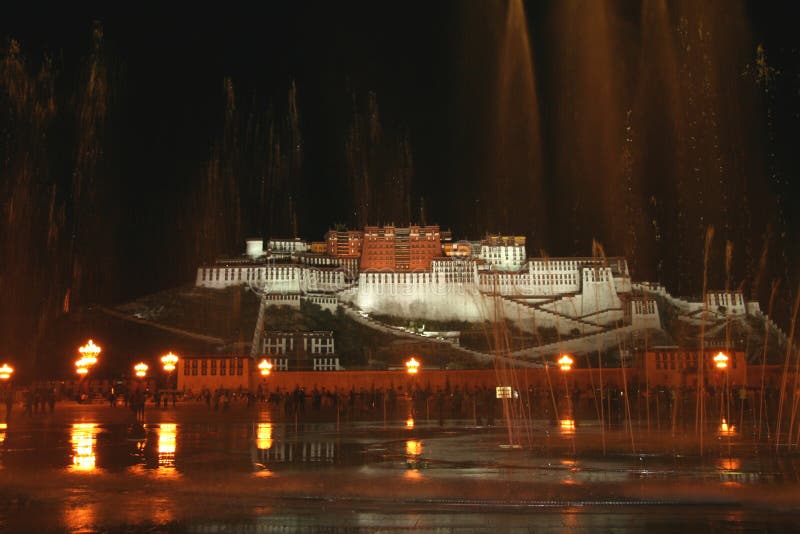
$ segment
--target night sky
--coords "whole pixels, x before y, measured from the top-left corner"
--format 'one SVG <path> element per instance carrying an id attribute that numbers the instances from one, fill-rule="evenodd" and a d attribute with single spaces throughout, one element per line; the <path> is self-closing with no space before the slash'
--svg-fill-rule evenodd
<path id="1" fill-rule="evenodd" d="M 798 282 L 799 236 L 796 141 L 800 132 L 800 40 L 789 13 L 760 2 L 610 2 L 551 2 L 494 2 L 291 2 L 266 4 L 255 11 L 242 6 L 206 13 L 135 13 L 120 17 L 104 13 L 6 14 L 0 21 L 0 128 L 2 132 L 0 180 L 0 323 L 0 353 L 23 353 L 61 313 L 94 303 L 114 304 L 193 280 L 197 264 L 223 254 L 239 254 L 247 236 L 299 236 L 318 241 L 333 224 L 428 222 L 452 229 L 457 238 L 475 239 L 490 231 L 527 235 L 529 255 L 591 255 L 595 238 L 608 255 L 627 255 L 636 280 L 661 280 L 674 295 L 700 294 L 707 227 L 715 227 L 708 258 L 709 285 L 741 287 L 766 309 L 773 280 L 782 284 L 775 313 L 786 325 Z M 725 268 L 726 242 L 731 243 L 730 271 Z"/>

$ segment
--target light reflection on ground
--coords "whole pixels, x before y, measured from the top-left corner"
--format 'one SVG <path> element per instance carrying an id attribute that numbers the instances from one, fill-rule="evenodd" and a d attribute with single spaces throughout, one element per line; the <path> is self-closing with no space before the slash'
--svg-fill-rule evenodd
<path id="1" fill-rule="evenodd" d="M 383 527 L 387 525 L 406 527 L 404 511 L 417 510 L 417 526 L 480 528 L 466 511 L 492 515 L 509 508 L 523 515 L 547 507 L 554 523 L 567 528 L 586 528 L 592 509 L 601 510 L 607 520 L 612 506 L 624 526 L 643 527 L 637 507 L 655 507 L 655 516 L 682 525 L 663 505 L 682 506 L 737 506 L 744 510 L 738 514 L 718 513 L 718 522 L 752 520 L 747 503 L 779 511 L 794 510 L 800 490 L 800 460 L 792 455 L 777 456 L 768 450 L 754 455 L 754 444 L 739 437 L 710 441 L 708 456 L 697 456 L 694 441 L 666 432 L 640 433 L 636 442 L 643 452 L 632 452 L 626 429 L 605 430 L 607 453 L 602 454 L 600 425 L 572 420 L 535 422 L 517 434 L 533 438 L 520 449 L 500 449 L 509 437 L 504 427 L 476 427 L 468 422 L 415 420 L 411 426 L 404 420 L 348 423 L 322 422 L 295 424 L 254 414 L 255 420 L 210 413 L 207 421 L 186 412 L 155 412 L 142 428 L 121 419 L 106 423 L 99 407 L 74 422 L 64 412 L 62 421 L 20 420 L 0 428 L 1 464 L 0 496 L 27 495 L 24 508 L 0 504 L 0 523 L 5 530 L 23 526 L 42 529 L 100 530 L 109 525 L 202 525 L 206 519 L 228 525 L 255 520 L 267 502 L 273 519 L 311 528 L 322 525 Z M 515 526 L 517 519 L 498 514 L 498 525 Z M 706 526 L 711 515 L 697 516 L 694 525 Z M 764 521 L 774 521 L 781 513 L 764 515 Z M 89 486 L 84 473 L 93 473 Z"/>
<path id="2" fill-rule="evenodd" d="M 76 471 L 85 472 L 90 472 L 95 470 L 96 466 L 95 443 L 98 430 L 97 425 L 93 423 L 76 423 L 72 425 L 71 435 L 71 439 L 73 450 L 73 458 L 72 469 Z"/>

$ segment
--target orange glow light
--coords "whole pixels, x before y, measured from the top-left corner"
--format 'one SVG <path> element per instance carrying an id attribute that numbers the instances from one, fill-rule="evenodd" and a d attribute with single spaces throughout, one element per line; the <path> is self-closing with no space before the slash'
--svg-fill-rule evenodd
<path id="1" fill-rule="evenodd" d="M 412 356 L 405 364 L 408 374 L 412 375 L 417 374 L 420 366 L 420 362 L 419 362 Z"/>
<path id="2" fill-rule="evenodd" d="M 725 354 L 723 352 L 719 352 L 713 359 L 715 365 L 718 369 L 723 370 L 728 367 L 728 363 L 729 357 Z"/>
<path id="3" fill-rule="evenodd" d="M 571 419 L 561 419 L 560 422 L 560 431 L 562 435 L 567 436 L 571 436 L 575 434 L 575 421 Z"/>
<path id="4" fill-rule="evenodd" d="M 166 372 L 170 372 L 174 371 L 179 360 L 178 356 L 171 352 L 161 357 L 161 361 Z"/>
<path id="5" fill-rule="evenodd" d="M 8 380 L 15 370 L 7 364 L 5 362 L 0 368 L 0 379 L 4 380 Z"/>
<path id="6" fill-rule="evenodd" d="M 272 435 L 272 427 L 271 423 L 258 423 L 257 430 L 256 442 L 257 448 L 263 450 L 267 450 L 271 448 L 273 444 Z"/>
<path id="7" fill-rule="evenodd" d="M 139 378 L 143 378 L 146 376 L 148 368 L 149 368 L 148 365 L 143 362 L 140 362 L 134 366 L 135 376 Z"/>
<path id="8" fill-rule="evenodd" d="M 559 366 L 562 371 L 570 371 L 573 364 L 573 359 L 569 355 L 565 354 L 559 358 L 557 362 Z"/>
<path id="9" fill-rule="evenodd" d="M 273 365 L 265 359 L 262 359 L 262 360 L 258 365 L 259 370 L 261 375 L 264 376 L 268 376 L 271 372 Z"/>
<path id="10" fill-rule="evenodd" d="M 735 425 L 731 425 L 727 423 L 727 419 L 723 418 L 719 427 L 719 431 L 721 435 L 731 436 L 736 434 L 736 429 Z"/>
<path id="11" fill-rule="evenodd" d="M 84 362 L 85 366 L 89 367 L 97 363 L 97 356 L 102 352 L 102 348 L 94 343 L 92 339 L 89 339 L 86 345 L 79 347 L 79 352 L 82 356 L 81 360 Z"/>

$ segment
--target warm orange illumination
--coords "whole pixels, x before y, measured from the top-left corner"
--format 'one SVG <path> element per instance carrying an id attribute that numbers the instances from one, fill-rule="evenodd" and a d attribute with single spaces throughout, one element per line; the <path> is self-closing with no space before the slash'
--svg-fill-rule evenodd
<path id="1" fill-rule="evenodd" d="M 95 446 L 97 430 L 96 424 L 90 423 L 75 423 L 72 427 L 71 438 L 73 453 L 73 469 L 79 471 L 91 471 L 95 469 L 96 459 L 94 448 Z"/>
<path id="2" fill-rule="evenodd" d="M 731 471 L 739 470 L 741 466 L 741 460 L 737 458 L 721 458 L 715 462 L 718 468 Z"/>
<path id="3" fill-rule="evenodd" d="M 171 352 L 161 357 L 161 361 L 163 365 L 163 367 L 166 372 L 170 372 L 174 371 L 179 360 L 178 356 Z"/>
<path id="4" fill-rule="evenodd" d="M 559 366 L 562 371 L 570 371 L 573 364 L 573 359 L 569 355 L 565 354 L 559 358 L 557 362 Z"/>
<path id="5" fill-rule="evenodd" d="M 159 430 L 158 450 L 160 463 L 161 463 L 161 455 L 174 455 L 176 448 L 176 442 L 177 426 L 173 423 L 161 423 Z"/>
<path id="6" fill-rule="evenodd" d="M 82 357 L 75 362 L 76 369 L 76 373 L 82 376 L 88 374 L 89 369 L 97 363 L 98 359 L 97 357 L 102 350 L 100 346 L 96 345 L 90 338 L 86 345 L 79 347 L 79 352 Z"/>
<path id="7" fill-rule="evenodd" d="M 719 429 L 720 434 L 725 435 L 733 435 L 736 433 L 736 429 L 735 425 L 729 425 L 724 417 L 721 423 Z"/>
<path id="8" fill-rule="evenodd" d="M 175 459 L 176 447 L 177 425 L 173 423 L 162 423 L 159 428 L 158 437 L 158 463 L 160 475 L 165 476 L 172 476 L 176 474 L 175 468 L 176 466 Z"/>
<path id="9" fill-rule="evenodd" d="M 571 419 L 564 419 L 560 421 L 560 430 L 562 435 L 566 436 L 570 436 L 575 434 L 575 421 Z"/>
<path id="10" fill-rule="evenodd" d="M 271 448 L 273 444 L 272 435 L 272 427 L 271 423 L 258 423 L 257 429 L 256 444 L 258 449 L 262 450 L 266 450 Z"/>
<path id="11" fill-rule="evenodd" d="M 94 343 L 92 339 L 89 339 L 86 345 L 79 347 L 79 353 L 81 354 L 83 362 L 87 365 L 83 365 L 83 367 L 90 367 L 97 363 L 97 356 L 102 352 L 102 348 Z"/>
<path id="12" fill-rule="evenodd" d="M 258 364 L 258 368 L 262 376 L 268 376 L 271 372 L 273 365 L 265 359 L 261 359 L 263 360 Z"/>
<path id="13" fill-rule="evenodd" d="M 406 428 L 411 429 L 413 429 L 415 424 L 414 419 L 412 418 L 408 418 L 406 421 Z"/>
<path id="14" fill-rule="evenodd" d="M 725 354 L 723 352 L 719 352 L 713 359 L 715 365 L 718 369 L 723 370 L 728 367 L 728 363 L 729 357 Z"/>
<path id="15" fill-rule="evenodd" d="M 14 371 L 14 369 L 7 364 L 5 362 L 0 368 L 0 379 L 4 380 L 8 380 L 10 378 Z"/>
<path id="16" fill-rule="evenodd" d="M 143 362 L 139 362 L 138 364 L 134 365 L 135 376 L 139 378 L 143 378 L 146 376 L 148 368 L 149 368 L 148 365 Z"/>
<path id="17" fill-rule="evenodd" d="M 412 356 L 405 364 L 408 374 L 412 375 L 417 374 L 420 366 L 420 362 L 419 362 Z"/>
<path id="18" fill-rule="evenodd" d="M 406 451 L 407 455 L 412 456 L 418 456 L 422 454 L 422 445 L 420 441 L 412 440 L 407 440 L 406 443 Z"/>

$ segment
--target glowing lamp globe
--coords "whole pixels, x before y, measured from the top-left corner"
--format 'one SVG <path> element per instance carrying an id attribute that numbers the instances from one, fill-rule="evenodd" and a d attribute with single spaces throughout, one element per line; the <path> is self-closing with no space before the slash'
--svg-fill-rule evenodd
<path id="1" fill-rule="evenodd" d="M 14 371 L 14 369 L 7 364 L 5 362 L 0 368 L 0 380 L 7 380 L 10 378 Z"/>
<path id="2" fill-rule="evenodd" d="M 94 343 L 92 339 L 89 339 L 86 345 L 79 347 L 79 352 L 82 357 L 80 361 L 82 360 L 85 366 L 89 367 L 97 363 L 97 356 L 102 352 L 102 348 Z"/>
<path id="3" fill-rule="evenodd" d="M 175 370 L 177 364 L 179 359 L 177 355 L 170 352 L 163 356 L 161 360 L 163 367 L 166 372 L 171 372 Z"/>
<path id="4" fill-rule="evenodd" d="M 143 378 L 147 375 L 148 365 L 143 362 L 140 362 L 134 366 L 135 376 L 139 378 Z"/>
<path id="5" fill-rule="evenodd" d="M 258 364 L 258 368 L 262 376 L 268 376 L 271 372 L 272 366 L 273 368 L 272 364 L 265 359 L 261 359 L 263 360 Z"/>
<path id="6" fill-rule="evenodd" d="M 419 370 L 420 364 L 414 357 L 411 357 L 405 364 L 408 374 L 413 375 L 417 374 Z"/>
<path id="7" fill-rule="evenodd" d="M 719 352 L 716 356 L 714 356 L 713 360 L 717 369 L 723 370 L 727 369 L 729 357 L 725 354 L 723 352 Z"/>
<path id="8" fill-rule="evenodd" d="M 565 354 L 559 358 L 557 362 L 559 366 L 562 371 L 570 371 L 573 364 L 573 359 L 569 355 Z"/>

